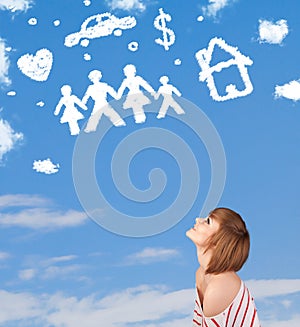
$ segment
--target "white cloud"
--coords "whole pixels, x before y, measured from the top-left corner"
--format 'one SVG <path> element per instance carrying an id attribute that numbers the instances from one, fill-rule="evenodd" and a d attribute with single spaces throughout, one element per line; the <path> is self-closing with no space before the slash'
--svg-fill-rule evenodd
<path id="1" fill-rule="evenodd" d="M 124 327 L 134 326 L 145 327 L 179 327 L 191 325 L 195 291 L 194 289 L 185 289 L 174 291 L 169 290 L 164 286 L 142 285 L 137 287 L 120 290 L 116 290 L 109 295 L 99 298 L 94 294 L 79 298 L 75 296 L 67 296 L 62 293 L 37 295 L 26 293 L 18 293 L 8 292 L 4 290 L 0 291 L 0 302 L 2 306 L 0 313 L 0 324 L 13 324 L 17 326 L 24 326 L 32 325 L 42 327 L 50 326 L 81 327 L 84 320 L 84 327 L 98 327 L 100 321 L 103 326 L 111 327 L 115 326 Z M 299 280 L 256 280 L 246 282 L 247 285 L 251 285 L 259 298 L 277 295 L 290 294 L 293 286 L 299 290 Z M 300 315 L 291 316 L 285 321 L 276 319 L 261 321 L 263 327 L 299 327 Z M 18 320 L 23 319 L 23 325 L 18 325 Z M 284 294 L 284 287 L 287 288 Z"/>
<path id="2" fill-rule="evenodd" d="M 170 321 L 167 321 L 159 323 L 146 323 L 146 322 L 141 325 L 144 327 L 176 327 L 191 326 L 191 322 L 192 318 L 189 316 L 185 318 L 174 318 L 176 319 L 169 318 Z"/>
<path id="3" fill-rule="evenodd" d="M 7 92 L 7 95 L 10 96 L 16 96 L 17 92 L 16 94 L 16 91 L 11 91 Z"/>
<path id="4" fill-rule="evenodd" d="M 2 210 L 8 208 L 13 210 L 11 212 L 7 211 L 0 213 L 0 227 L 20 227 L 38 230 L 44 229 L 49 230 L 78 226 L 84 224 L 88 219 L 87 215 L 83 212 L 72 210 L 63 211 L 48 207 L 44 207 L 48 200 L 36 197 L 29 203 L 30 208 L 23 208 L 25 200 L 30 195 L 15 195 L 16 203 L 13 203 L 14 195 L 0 196 L 0 206 Z"/>
<path id="5" fill-rule="evenodd" d="M 25 281 L 33 279 L 33 278 L 38 279 L 46 280 L 51 279 L 55 279 L 62 278 L 60 279 L 72 278 L 77 280 L 81 280 L 82 276 L 78 276 L 78 272 L 85 266 L 77 264 L 65 264 L 78 258 L 76 255 L 64 255 L 66 256 L 61 256 L 44 259 L 35 256 L 29 257 L 29 262 L 26 263 L 27 268 L 19 271 L 18 275 L 19 279 Z"/>
<path id="6" fill-rule="evenodd" d="M 58 263 L 67 262 L 74 260 L 78 258 L 78 256 L 74 255 L 66 255 L 64 256 L 60 256 L 54 257 L 47 259 L 42 262 L 42 265 L 50 265 Z"/>
<path id="7" fill-rule="evenodd" d="M 287 309 L 291 306 L 292 302 L 293 301 L 288 300 L 285 300 L 281 301 L 282 305 Z"/>
<path id="8" fill-rule="evenodd" d="M 125 289 L 99 299 L 94 295 L 87 296 L 80 299 L 74 296 L 66 296 L 61 293 L 50 295 L 34 295 L 26 293 L 15 293 L 4 291 L 0 291 L 0 301 L 6 305 L 1 307 L 0 318 L 0 325 L 15 322 L 20 319 L 26 319 L 23 325 L 29 325 L 33 322 L 41 327 L 52 326 L 81 327 L 84 320 L 84 327 L 98 327 L 100 321 L 102 326 L 129 326 L 130 323 L 137 323 L 141 326 L 170 327 L 181 327 L 190 324 L 191 320 L 194 300 L 193 298 L 194 290 L 166 291 L 165 287 L 143 285 L 138 287 Z M 158 321 L 162 319 L 168 321 L 167 323 Z"/>
<path id="9" fill-rule="evenodd" d="M 275 98 L 284 97 L 291 100 L 296 101 L 300 100 L 300 81 L 294 80 L 290 82 L 281 86 L 277 85 L 275 87 Z"/>
<path id="10" fill-rule="evenodd" d="M 291 318 L 292 319 L 286 320 L 270 320 L 262 321 L 262 326 L 267 327 L 299 327 L 300 325 L 300 315 L 296 315 Z"/>
<path id="11" fill-rule="evenodd" d="M 40 277 L 43 279 L 48 279 L 67 278 L 69 279 L 72 274 L 77 272 L 81 270 L 82 269 L 82 265 L 77 265 L 73 264 L 75 265 L 57 266 L 52 266 L 48 267 L 42 272 Z"/>
<path id="12" fill-rule="evenodd" d="M 209 4 L 207 6 L 203 6 L 202 9 L 204 15 L 209 17 L 213 17 L 215 18 L 220 10 L 224 9 L 227 6 L 233 3 L 238 0 L 209 0 Z"/>
<path id="13" fill-rule="evenodd" d="M 56 164 L 52 163 L 51 159 L 49 158 L 45 160 L 34 160 L 33 165 L 33 170 L 34 170 L 41 173 L 48 174 L 53 174 L 58 172 L 59 170 L 59 164 Z"/>
<path id="14" fill-rule="evenodd" d="M 209 89 L 211 97 L 216 101 L 224 101 L 241 97 L 251 94 L 253 90 L 253 86 L 249 75 L 247 66 L 250 66 L 254 63 L 251 59 L 240 52 L 237 47 L 232 46 L 226 43 L 222 38 L 215 37 L 210 40 L 207 48 L 204 48 L 196 52 L 195 56 L 201 69 L 199 76 L 199 82 L 206 82 Z M 239 70 L 240 76 L 243 81 L 245 87 L 240 91 L 235 84 L 227 84 L 225 88 L 226 94 L 220 94 L 216 85 L 214 73 L 218 73 L 231 66 L 235 66 Z M 212 58 L 216 47 L 220 48 L 229 54 L 232 58 L 226 61 L 221 61 L 214 65 L 211 65 Z"/>
<path id="15" fill-rule="evenodd" d="M 17 207 L 23 206 L 25 207 L 44 206 L 51 204 L 51 200 L 43 198 L 37 195 L 17 194 L 8 194 L 6 195 L 1 195 L 0 198 L 0 209 L 2 208 Z"/>
<path id="16" fill-rule="evenodd" d="M 0 260 L 5 260 L 11 257 L 11 255 L 9 253 L 0 251 Z"/>
<path id="17" fill-rule="evenodd" d="M 68 227 L 73 227 L 81 225 L 86 222 L 87 216 L 84 212 L 80 212 L 75 210 L 61 211 L 49 208 L 34 208 L 32 209 L 25 209 L 18 212 L 0 214 L 0 226 L 5 227 L 21 227 L 28 228 L 36 230 L 43 229 L 56 229 Z"/>
<path id="18" fill-rule="evenodd" d="M 34 80 L 39 82 L 43 82 L 47 80 L 51 71 L 53 62 L 53 53 L 49 50 L 45 48 L 37 50 L 35 54 L 27 53 L 21 56 L 17 61 L 17 66 L 22 73 L 26 76 Z"/>
<path id="19" fill-rule="evenodd" d="M 0 164 L 3 159 L 4 155 L 6 154 L 14 148 L 23 138 L 23 134 L 15 132 L 8 122 L 0 118 Z"/>
<path id="20" fill-rule="evenodd" d="M 14 321 L 16 322 L 21 319 L 31 319 L 38 316 L 43 313 L 41 309 L 41 302 L 39 298 L 29 293 L 17 293 L 9 292 L 5 290 L 0 290 L 0 301 L 1 305 L 0 316 L 0 324 L 2 325 L 9 322 Z"/>
<path id="21" fill-rule="evenodd" d="M 287 21 L 283 19 L 281 19 L 274 23 L 272 21 L 264 20 L 259 20 L 259 42 L 262 43 L 277 44 L 281 44 L 284 38 L 288 35 L 289 31 L 287 23 Z"/>
<path id="22" fill-rule="evenodd" d="M 12 12 L 21 11 L 27 11 L 33 5 L 34 1 L 32 0 L 0 0 L 0 10 L 8 10 Z"/>
<path id="23" fill-rule="evenodd" d="M 300 292 L 300 279 L 271 279 L 269 280 L 250 280 L 246 282 L 246 283 L 255 299 L 259 299 L 267 297 L 279 296 L 284 295 Z"/>
<path id="24" fill-rule="evenodd" d="M 8 76 L 8 72 L 10 64 L 10 62 L 6 52 L 7 52 L 6 49 L 5 41 L 4 40 L 0 38 L 0 84 L 2 83 L 6 85 L 10 85 L 11 83 L 11 81 Z"/>
<path id="25" fill-rule="evenodd" d="M 179 254 L 178 250 L 174 249 L 160 248 L 154 248 L 148 247 L 140 251 L 132 254 L 126 257 L 124 261 L 125 265 L 139 264 L 145 264 L 157 262 L 166 261 L 178 256 Z"/>
<path id="26" fill-rule="evenodd" d="M 138 0 L 107 0 L 107 2 L 109 6 L 112 10 L 119 9 L 127 11 L 134 10 L 144 11 L 146 8 L 145 4 L 142 1 Z"/>
<path id="27" fill-rule="evenodd" d="M 91 4 L 91 0 L 84 0 L 83 2 L 85 6 L 90 6 Z"/>
<path id="28" fill-rule="evenodd" d="M 37 273 L 35 269 L 24 269 L 20 271 L 19 270 L 18 276 L 21 280 L 26 281 L 33 279 L 36 275 L 36 273 Z"/>

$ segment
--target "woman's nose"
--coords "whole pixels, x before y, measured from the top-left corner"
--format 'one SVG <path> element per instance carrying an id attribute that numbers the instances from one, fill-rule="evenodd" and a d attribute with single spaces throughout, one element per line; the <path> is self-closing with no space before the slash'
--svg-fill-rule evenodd
<path id="1" fill-rule="evenodd" d="M 196 223 L 202 223 L 200 222 L 204 219 L 200 218 L 196 217 L 198 218 L 195 219 Z"/>

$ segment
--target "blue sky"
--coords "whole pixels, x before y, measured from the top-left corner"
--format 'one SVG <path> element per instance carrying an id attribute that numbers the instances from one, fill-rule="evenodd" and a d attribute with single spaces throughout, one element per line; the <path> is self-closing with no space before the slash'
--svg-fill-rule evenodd
<path id="1" fill-rule="evenodd" d="M 300 101 L 299 43 L 300 29 L 298 1 L 219 1 L 193 0 L 186 2 L 179 1 L 125 0 L 58 1 L 0 0 L 0 281 L 0 326 L 83 326 L 109 326 L 178 327 L 191 325 L 194 296 L 194 273 L 197 268 L 195 249 L 185 234 L 201 211 L 203 215 L 215 205 L 229 207 L 241 213 L 248 225 L 252 240 L 250 258 L 240 273 L 255 297 L 262 326 L 289 327 L 300 326 L 300 271 L 298 234 L 300 217 L 298 205 L 299 185 Z M 107 117 L 102 117 L 96 132 L 71 135 L 67 123 L 59 123 L 65 108 L 56 117 L 53 112 L 61 97 L 61 86 L 71 85 L 73 93 L 80 101 L 91 82 L 88 78 L 89 71 L 100 70 L 106 83 L 117 91 L 124 78 L 123 68 L 128 64 L 134 64 L 138 73 L 156 92 L 161 85 L 159 78 L 165 75 L 181 93 L 181 97 L 173 96 L 186 113 L 178 116 L 170 107 L 164 119 L 155 118 L 164 95 L 154 101 L 151 94 L 145 93 L 152 103 L 145 107 L 146 123 L 136 125 L 131 109 L 125 110 L 121 107 L 126 97 L 111 104 L 127 124 L 122 127 L 114 127 Z M 136 23 L 126 29 L 116 28 L 106 36 L 96 36 L 95 30 L 72 47 L 65 45 L 65 36 L 80 32 L 82 23 L 91 16 L 109 13 L 117 18 L 130 16 Z M 162 32 L 153 25 L 160 8 L 173 19 L 163 21 L 175 36 L 168 49 L 154 41 L 159 38 L 164 41 Z M 77 107 L 84 117 L 78 123 L 82 131 L 91 113 L 94 101 L 88 100 L 87 112 Z M 153 227 L 130 227 L 134 219 L 149 220 Z M 101 204 L 93 217 L 89 201 Z M 89 179 L 92 175 L 102 195 L 93 190 Z M 205 200 L 213 179 L 214 185 L 209 203 Z M 116 218 L 120 214 L 129 217 L 129 225 Z M 202 61 L 195 54 L 205 53 Z M 186 209 L 182 212 L 171 205 Z M 153 216 L 160 216 L 158 223 Z"/>

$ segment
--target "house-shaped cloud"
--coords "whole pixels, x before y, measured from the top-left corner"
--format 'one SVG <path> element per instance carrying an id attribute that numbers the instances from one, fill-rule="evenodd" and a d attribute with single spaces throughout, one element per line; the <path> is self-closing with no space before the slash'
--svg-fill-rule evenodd
<path id="1" fill-rule="evenodd" d="M 253 91 L 253 87 L 248 73 L 247 66 L 251 66 L 253 62 L 250 58 L 240 53 L 237 47 L 230 46 L 221 38 L 214 37 L 216 38 L 211 39 L 207 48 L 202 49 L 197 52 L 195 56 L 202 70 L 199 74 L 199 81 L 206 81 L 207 85 L 210 90 L 210 94 L 213 99 L 217 101 L 224 101 L 235 98 L 245 96 L 249 94 Z M 234 84 L 230 84 L 226 86 L 226 90 L 227 94 L 223 96 L 219 94 L 214 81 L 213 73 L 220 72 L 224 69 L 236 65 L 239 71 L 245 86 L 244 90 L 238 90 Z M 222 61 L 213 66 L 210 65 L 212 59 L 212 55 L 214 51 L 216 46 L 228 53 L 233 57 L 226 61 Z"/>

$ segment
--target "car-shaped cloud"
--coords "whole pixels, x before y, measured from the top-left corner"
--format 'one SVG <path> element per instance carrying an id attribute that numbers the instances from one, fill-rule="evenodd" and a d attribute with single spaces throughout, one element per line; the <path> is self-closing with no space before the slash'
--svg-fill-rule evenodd
<path id="1" fill-rule="evenodd" d="M 128 16 L 121 18 L 116 17 L 110 13 L 104 13 L 98 14 L 88 17 L 82 24 L 79 32 L 72 33 L 66 36 L 64 44 L 68 47 L 72 47 L 78 44 L 81 39 L 93 39 L 102 37 L 110 35 L 117 29 L 123 30 L 132 28 L 136 26 L 136 20 L 133 16 Z"/>

